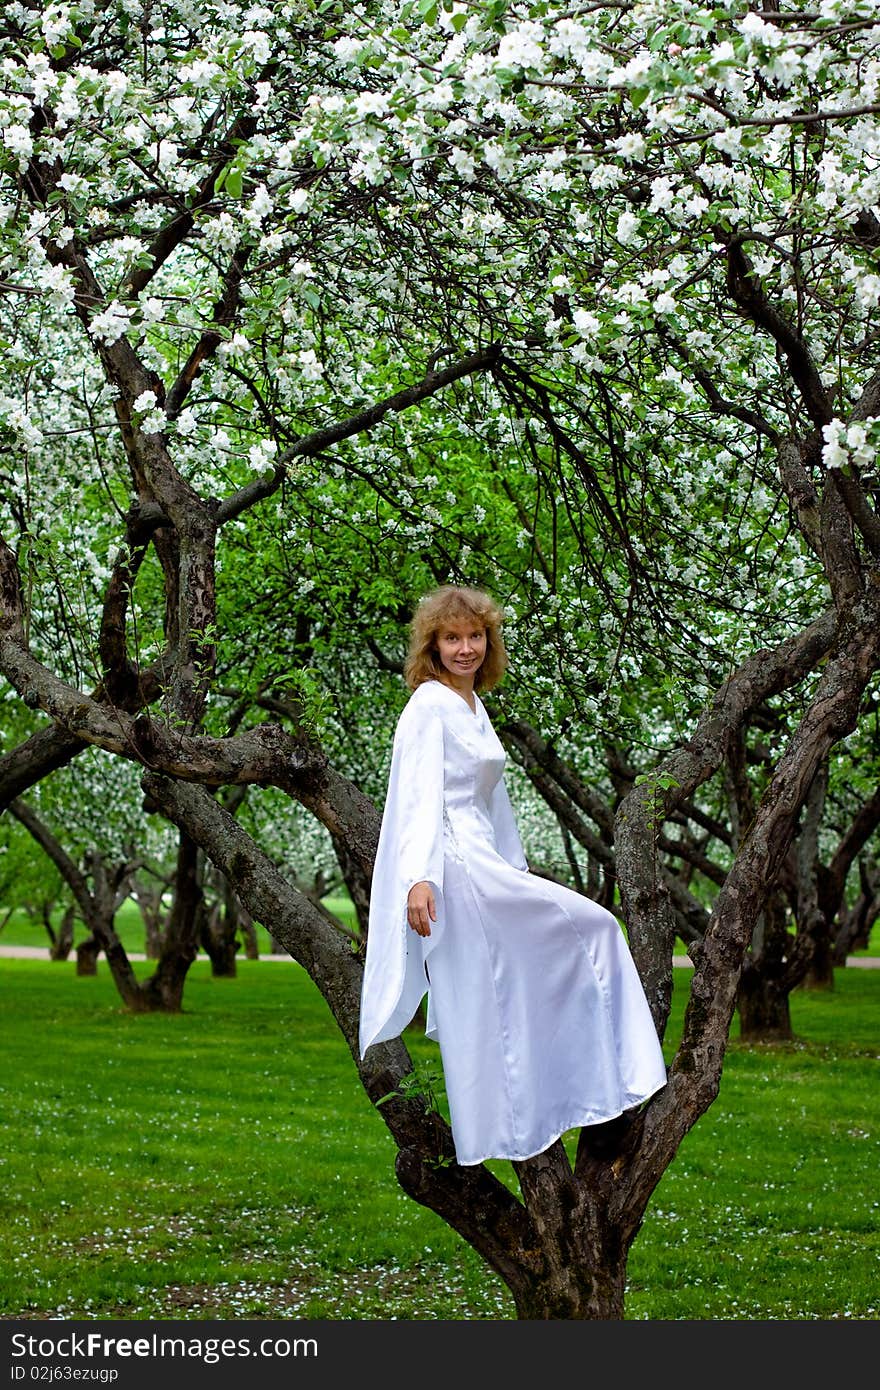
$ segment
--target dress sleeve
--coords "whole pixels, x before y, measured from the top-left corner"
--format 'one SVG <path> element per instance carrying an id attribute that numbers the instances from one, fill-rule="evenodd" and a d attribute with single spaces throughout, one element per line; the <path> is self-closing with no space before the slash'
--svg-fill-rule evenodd
<path id="1" fill-rule="evenodd" d="M 489 814 L 495 837 L 496 846 L 500 855 L 514 867 L 523 870 L 528 870 L 528 865 L 503 775 L 496 784 L 489 799 Z"/>
<path id="2" fill-rule="evenodd" d="M 424 939 L 410 929 L 407 922 L 407 894 L 414 883 L 427 880 L 434 887 L 439 920 L 442 905 L 444 753 L 443 726 L 437 711 L 411 699 L 402 714 L 395 733 L 389 779 L 371 885 L 367 944 L 359 1026 L 361 1057 L 370 1045 L 396 1037 L 411 1020 L 428 987 L 424 960 L 435 943 L 435 933 Z"/>
<path id="3" fill-rule="evenodd" d="M 400 721 L 395 738 L 382 830 L 388 827 L 381 868 L 386 874 L 390 866 L 386 861 L 396 858 L 396 876 L 405 886 L 405 895 L 416 882 L 430 881 L 436 890 L 443 890 L 443 864 L 444 745 L 442 723 L 436 713 L 428 711 L 415 718 Z"/>

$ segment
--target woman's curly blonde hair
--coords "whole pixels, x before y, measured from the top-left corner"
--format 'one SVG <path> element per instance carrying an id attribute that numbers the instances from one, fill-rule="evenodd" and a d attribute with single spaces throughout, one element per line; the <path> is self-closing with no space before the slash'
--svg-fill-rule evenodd
<path id="1" fill-rule="evenodd" d="M 445 675 L 437 645 L 438 634 L 448 624 L 465 619 L 485 628 L 487 637 L 486 655 L 476 674 L 474 687 L 479 691 L 490 690 L 498 683 L 507 667 L 507 655 L 500 629 L 503 616 L 501 608 L 489 594 L 477 589 L 452 585 L 444 585 L 424 596 L 420 601 L 411 621 L 409 647 L 404 667 L 404 678 L 412 691 L 427 680 L 444 679 Z"/>

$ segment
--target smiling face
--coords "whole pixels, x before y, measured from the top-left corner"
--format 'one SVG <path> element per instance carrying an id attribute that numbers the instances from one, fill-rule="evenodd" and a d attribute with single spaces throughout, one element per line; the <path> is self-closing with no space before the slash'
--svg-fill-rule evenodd
<path id="1" fill-rule="evenodd" d="M 475 677 L 486 655 L 487 643 L 487 629 L 471 617 L 460 616 L 450 620 L 437 630 L 436 643 L 440 661 L 450 682 L 457 686 L 472 686 Z"/>

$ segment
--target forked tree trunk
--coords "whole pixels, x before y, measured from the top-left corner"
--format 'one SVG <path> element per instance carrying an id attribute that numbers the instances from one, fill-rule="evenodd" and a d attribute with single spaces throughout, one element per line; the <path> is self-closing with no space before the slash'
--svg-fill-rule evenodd
<path id="1" fill-rule="evenodd" d="M 585 1240 L 579 1231 L 573 1230 L 562 1246 L 545 1240 L 542 1245 L 545 1269 L 542 1274 L 526 1279 L 521 1275 L 511 1285 L 517 1317 L 521 1320 L 620 1320 L 624 1318 L 627 1259 L 628 1251 L 609 1251 L 600 1239 L 594 1244 Z M 529 1267 L 528 1251 L 511 1249 L 511 1258 L 523 1270 Z"/>
<path id="2" fill-rule="evenodd" d="M 619 1155 L 618 1146 L 627 1133 L 614 1122 L 582 1129 L 579 1147 L 579 1163 L 590 1162 L 593 1182 L 575 1181 L 561 1142 L 526 1164 L 514 1164 L 526 1208 L 535 1229 L 542 1258 L 536 1268 L 532 1249 L 515 1250 L 516 1277 L 509 1281 L 519 1320 L 623 1320 L 627 1262 L 632 1234 L 627 1240 L 616 1221 L 608 1219 L 611 1207 L 600 1199 L 611 1180 L 610 1160 Z M 591 1141 L 608 1134 L 610 1141 L 601 1153 L 590 1153 Z"/>

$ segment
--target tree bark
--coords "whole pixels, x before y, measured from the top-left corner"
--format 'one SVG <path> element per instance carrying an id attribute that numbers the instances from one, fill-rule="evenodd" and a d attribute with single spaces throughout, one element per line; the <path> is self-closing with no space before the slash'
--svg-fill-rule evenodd
<path id="1" fill-rule="evenodd" d="M 792 1032 L 789 997 L 792 985 L 788 969 L 788 955 L 791 948 L 791 938 L 788 931 L 786 902 L 782 893 L 776 888 L 769 894 L 763 909 L 758 916 L 744 960 L 735 1000 L 740 1022 L 740 1037 L 743 1042 L 774 1042 L 792 1039 Z"/>
<path id="2" fill-rule="evenodd" d="M 67 961 L 73 948 L 74 930 L 74 925 L 76 917 L 76 905 L 72 903 L 65 908 L 58 931 L 50 946 L 50 958 L 54 960 Z"/>
<path id="3" fill-rule="evenodd" d="M 198 868 L 197 846 L 185 832 L 181 831 L 179 838 L 173 902 L 163 936 L 162 952 L 153 975 L 140 985 L 136 1007 L 141 1011 L 180 1012 L 187 973 L 197 954 L 199 916 L 202 902 L 202 891 Z"/>
<path id="4" fill-rule="evenodd" d="M 766 972 L 744 969 L 737 994 L 737 1007 L 740 1023 L 740 1038 L 743 1042 L 754 1043 L 791 1041 L 793 1037 L 790 1009 L 790 992 L 777 980 L 773 980 Z"/>
<path id="5" fill-rule="evenodd" d="M 837 966 L 846 966 L 848 953 L 868 947 L 872 927 L 880 916 L 880 873 L 876 867 L 859 861 L 860 892 L 854 903 L 841 915 L 833 945 L 833 963 Z"/>
<path id="6" fill-rule="evenodd" d="M 236 956 L 240 946 L 236 938 L 237 923 L 224 912 L 221 903 L 215 900 L 208 904 L 203 902 L 198 915 L 198 942 L 208 956 L 213 978 L 235 978 L 237 974 Z"/>
<path id="7" fill-rule="evenodd" d="M 94 935 L 90 935 L 76 947 L 76 975 L 81 976 L 95 976 L 97 972 L 97 960 L 102 947 Z"/>

